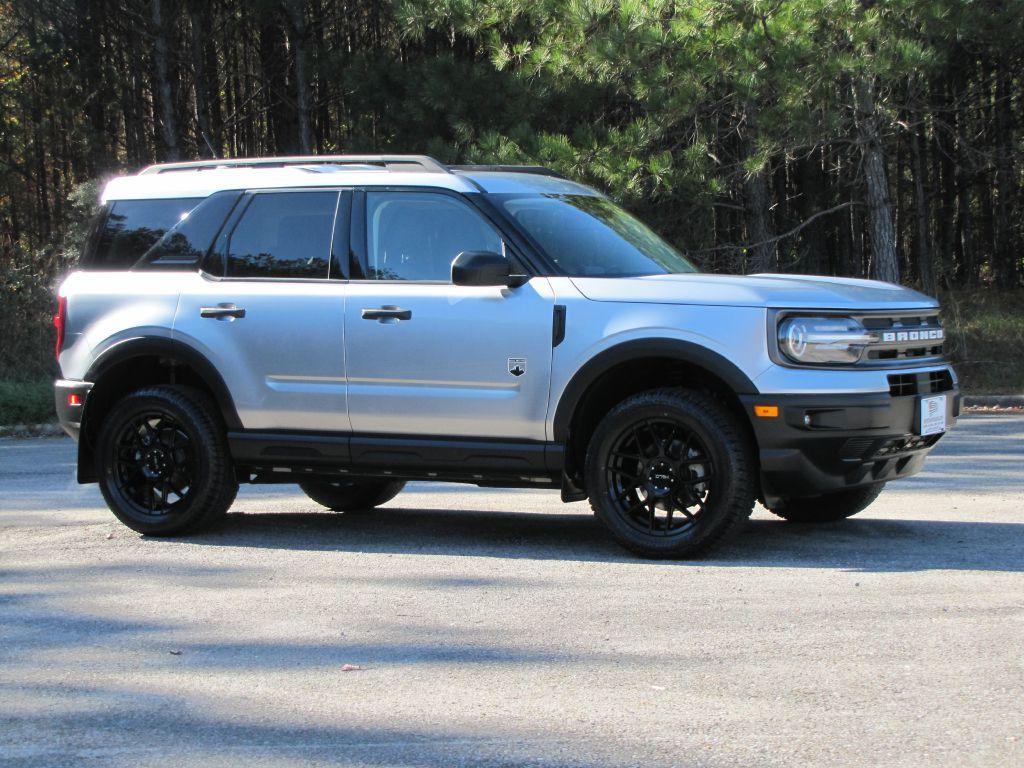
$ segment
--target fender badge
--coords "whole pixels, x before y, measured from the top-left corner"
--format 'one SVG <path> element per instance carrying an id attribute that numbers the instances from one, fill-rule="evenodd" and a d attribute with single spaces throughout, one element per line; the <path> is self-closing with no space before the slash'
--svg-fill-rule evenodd
<path id="1" fill-rule="evenodd" d="M 526 358 L 508 358 L 508 371 L 510 375 L 517 377 L 522 376 L 526 371 Z"/>

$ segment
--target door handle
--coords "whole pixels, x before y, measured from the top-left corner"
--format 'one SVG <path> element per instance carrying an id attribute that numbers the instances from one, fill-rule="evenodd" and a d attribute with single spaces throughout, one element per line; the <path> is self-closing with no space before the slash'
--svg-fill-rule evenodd
<path id="1" fill-rule="evenodd" d="M 376 309 L 366 308 L 362 309 L 361 314 L 362 319 L 371 320 L 377 320 L 381 322 L 388 320 L 410 320 L 412 316 L 411 310 L 403 309 L 392 306 L 386 306 Z"/>
<path id="2" fill-rule="evenodd" d="M 226 304 L 213 307 L 200 307 L 200 318 L 226 319 L 233 318 L 244 318 L 246 314 L 246 309 L 238 307 L 232 304 Z"/>

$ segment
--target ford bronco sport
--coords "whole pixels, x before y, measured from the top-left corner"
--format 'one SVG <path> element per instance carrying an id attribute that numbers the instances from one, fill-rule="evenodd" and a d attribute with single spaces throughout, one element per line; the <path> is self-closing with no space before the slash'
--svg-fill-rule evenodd
<path id="1" fill-rule="evenodd" d="M 230 508 L 240 483 L 297 483 L 313 500 L 333 510 L 363 511 L 392 499 L 408 480 L 458 482 L 487 486 L 559 488 L 565 501 L 587 499 L 619 543 L 646 557 L 685 557 L 705 552 L 738 530 L 758 500 L 787 521 L 814 522 L 847 518 L 873 502 L 886 482 L 913 474 L 959 413 L 957 380 L 944 355 L 937 302 L 901 285 L 833 277 L 701 274 L 684 256 L 600 193 L 539 167 L 446 166 L 428 157 L 375 155 L 234 160 L 157 165 L 109 182 L 80 265 L 58 289 L 56 403 L 64 428 L 79 441 L 77 480 L 98 483 L 107 503 L 123 524 L 148 535 L 175 535 L 213 523 Z"/>

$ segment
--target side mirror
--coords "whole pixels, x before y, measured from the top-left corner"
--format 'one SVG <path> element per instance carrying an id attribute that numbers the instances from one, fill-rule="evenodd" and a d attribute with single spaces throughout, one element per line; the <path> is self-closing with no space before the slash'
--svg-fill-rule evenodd
<path id="1" fill-rule="evenodd" d="M 515 287 L 525 282 L 520 275 L 511 275 L 511 263 L 501 254 L 485 251 L 464 251 L 456 256 L 451 265 L 451 280 L 454 285 L 465 286 L 502 286 Z"/>

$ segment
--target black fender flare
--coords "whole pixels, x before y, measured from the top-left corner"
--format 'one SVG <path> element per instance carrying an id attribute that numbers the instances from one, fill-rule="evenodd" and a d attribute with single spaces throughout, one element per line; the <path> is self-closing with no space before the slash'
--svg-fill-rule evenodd
<path id="1" fill-rule="evenodd" d="M 740 368 L 723 356 L 703 346 L 689 341 L 665 338 L 628 341 L 613 346 L 595 355 L 576 372 L 565 387 L 556 407 L 553 425 L 553 439 L 557 442 L 565 442 L 578 406 L 588 390 L 602 375 L 618 365 L 643 358 L 662 357 L 686 362 L 704 370 L 721 380 L 737 395 L 753 395 L 759 392 L 752 381 Z"/>
<path id="2" fill-rule="evenodd" d="M 93 361 L 84 379 L 95 386 L 112 367 L 136 358 L 153 356 L 170 359 L 186 365 L 193 369 L 213 393 L 216 402 L 228 429 L 241 429 L 241 423 L 232 397 L 222 377 L 215 367 L 201 352 L 181 341 L 159 337 L 135 337 L 116 343 L 105 350 Z"/>

